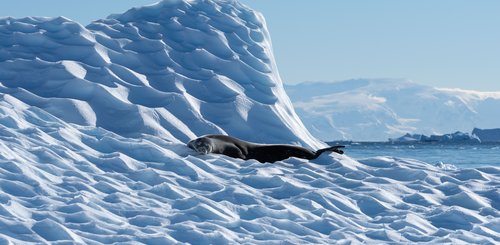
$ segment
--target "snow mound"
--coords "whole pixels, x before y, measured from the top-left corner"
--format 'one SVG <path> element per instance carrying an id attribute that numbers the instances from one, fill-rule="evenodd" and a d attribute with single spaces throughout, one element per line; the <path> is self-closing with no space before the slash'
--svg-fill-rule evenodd
<path id="1" fill-rule="evenodd" d="M 414 160 L 379 157 L 357 161 L 342 155 L 324 155 L 310 162 L 295 158 L 273 164 L 262 164 L 254 160 L 246 161 L 218 155 L 193 155 L 185 145 L 168 141 L 157 136 L 145 135 L 141 138 L 127 138 L 102 128 L 69 124 L 37 107 L 28 105 L 9 95 L 0 97 L 0 242 L 5 243 L 134 243 L 157 244 L 189 243 L 196 244 L 227 244 L 238 243 L 261 244 L 402 243 L 494 244 L 500 242 L 500 169 L 495 167 L 446 171 Z"/>
<path id="2" fill-rule="evenodd" d="M 339 140 L 374 141 L 385 141 L 390 138 L 395 138 L 407 133 L 414 134 L 440 135 L 458 131 L 469 132 L 475 127 L 484 128 L 496 128 L 500 123 L 500 118 L 494 112 L 499 111 L 500 105 L 500 92 L 483 92 L 455 89 L 435 88 L 418 84 L 407 80 L 389 79 L 359 79 L 336 82 L 307 82 L 295 85 L 286 85 L 285 88 L 293 103 L 297 113 L 313 135 L 325 141 Z"/>
<path id="3" fill-rule="evenodd" d="M 320 142 L 311 137 L 296 115 L 285 92 L 274 61 L 269 35 L 262 16 L 234 0 L 221 1 L 165 1 L 149 6 L 132 9 L 123 14 L 110 16 L 106 19 L 95 21 L 86 27 L 65 18 L 42 18 L 32 17 L 20 19 L 6 18 L 0 19 L 0 92 L 11 95 L 30 105 L 38 107 L 65 121 L 85 126 L 97 126 L 126 137 L 138 137 L 142 134 L 161 136 L 174 142 L 184 142 L 201 135 L 211 133 L 224 133 L 252 141 L 268 143 L 286 142 L 315 147 L 321 146 Z"/>

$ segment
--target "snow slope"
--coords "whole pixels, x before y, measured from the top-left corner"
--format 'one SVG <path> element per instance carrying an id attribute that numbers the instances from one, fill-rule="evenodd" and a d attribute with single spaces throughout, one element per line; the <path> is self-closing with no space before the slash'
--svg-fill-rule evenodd
<path id="1" fill-rule="evenodd" d="M 262 164 L 254 160 L 246 161 L 213 155 L 194 155 L 182 144 L 169 142 L 158 136 L 146 135 L 140 139 L 124 137 L 104 129 L 67 123 L 34 106 L 30 106 L 9 95 L 3 95 L 0 103 L 0 243 L 11 242 L 15 244 L 63 242 L 92 244 L 138 242 L 148 244 L 171 244 L 182 242 L 197 244 L 227 244 L 234 243 L 267 244 L 398 243 L 494 244 L 500 242 L 500 169 L 493 167 L 474 169 L 446 170 L 413 160 L 378 157 L 356 161 L 347 156 L 325 155 L 310 162 L 295 158 L 273 164 Z"/>
<path id="2" fill-rule="evenodd" d="M 155 5 L 136 9 L 95 22 L 85 27 L 64 18 L 0 19 L 0 244 L 39 244 L 43 243 L 72 244 L 176 244 L 180 243 L 203 244 L 282 244 L 436 243 L 470 243 L 493 244 L 500 242 L 500 169 L 495 167 L 447 170 L 414 160 L 378 157 L 356 161 L 347 156 L 325 154 L 310 162 L 294 158 L 273 164 L 264 164 L 216 155 L 197 155 L 182 142 L 205 132 L 227 132 L 247 139 L 265 142 L 300 143 L 311 146 L 320 145 L 302 126 L 282 89 L 272 56 L 268 36 L 261 16 L 234 1 L 165 1 Z M 267 67 L 270 71 L 256 71 Z"/>
<path id="3" fill-rule="evenodd" d="M 406 80 L 374 79 L 360 79 L 337 82 L 308 82 L 295 85 L 287 85 L 285 89 L 293 102 L 297 112 L 311 133 L 322 140 L 335 140 L 340 139 L 364 141 L 385 141 L 389 138 L 395 138 L 407 133 L 416 134 L 444 134 L 457 131 L 470 132 L 474 127 L 485 128 L 497 128 L 500 124 L 500 119 L 495 112 L 500 111 L 500 92 L 482 92 L 454 89 L 435 88 L 414 83 Z"/>
<path id="4" fill-rule="evenodd" d="M 272 53 L 269 35 L 262 16 L 234 1 L 164 1 L 154 5 L 132 9 L 123 14 L 111 16 L 107 19 L 95 21 L 86 27 L 65 18 L 42 18 L 30 17 L 22 19 L 5 18 L 0 20 L 0 92 L 10 94 L 28 104 L 39 107 L 68 122 L 89 126 L 98 126 L 124 136 L 138 137 L 142 134 L 160 135 L 168 140 L 185 142 L 200 135 L 211 133 L 225 133 L 249 140 L 268 143 L 291 142 L 317 148 L 321 143 L 310 136 L 296 115 L 290 102 L 283 89 Z"/>

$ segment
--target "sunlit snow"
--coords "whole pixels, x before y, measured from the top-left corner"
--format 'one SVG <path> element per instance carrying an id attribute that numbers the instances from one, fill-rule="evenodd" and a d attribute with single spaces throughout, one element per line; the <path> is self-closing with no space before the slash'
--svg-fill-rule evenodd
<path id="1" fill-rule="evenodd" d="M 294 158 L 272 164 L 262 164 L 254 160 L 245 161 L 218 155 L 197 155 L 184 144 L 189 140 L 207 133 L 225 133 L 256 142 L 300 144 L 315 149 L 324 145 L 309 134 L 296 115 L 282 86 L 272 54 L 269 35 L 262 16 L 235 1 L 192 0 L 188 1 L 166 1 L 96 21 L 86 27 L 65 18 L 0 18 L 0 243 L 85 243 L 205 244 L 404 243 L 470 243 L 493 244 L 500 242 L 500 169 L 495 167 L 472 169 L 441 168 L 414 160 L 380 156 L 356 161 L 347 155 L 325 154 L 311 162 Z"/>

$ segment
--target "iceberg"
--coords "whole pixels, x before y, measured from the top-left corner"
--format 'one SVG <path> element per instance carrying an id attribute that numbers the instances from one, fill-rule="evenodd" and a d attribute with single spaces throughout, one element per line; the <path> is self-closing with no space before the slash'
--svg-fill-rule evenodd
<path id="1" fill-rule="evenodd" d="M 481 139 L 482 142 L 500 142 L 500 130 L 499 128 L 491 129 L 484 129 L 474 128 L 472 132 L 472 134 L 480 139 Z"/>
<path id="2" fill-rule="evenodd" d="M 470 135 L 470 134 L 458 131 L 450 134 L 438 135 L 432 135 L 428 136 L 420 134 L 410 134 L 408 133 L 398 138 L 392 138 L 388 140 L 391 142 L 401 142 L 399 143 L 406 142 L 433 142 L 447 144 L 473 144 L 482 143 L 481 139 L 474 134 Z"/>

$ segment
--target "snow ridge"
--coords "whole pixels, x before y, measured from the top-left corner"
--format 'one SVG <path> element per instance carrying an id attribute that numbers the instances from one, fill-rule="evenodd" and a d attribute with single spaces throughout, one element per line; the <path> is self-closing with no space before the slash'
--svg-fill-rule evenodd
<path id="1" fill-rule="evenodd" d="M 235 1 L 163 1 L 154 5 L 131 9 L 125 13 L 93 22 L 86 27 L 63 17 L 55 18 L 43 18 L 31 17 L 20 19 L 6 18 L 0 19 L 0 92 L 11 95 L 30 105 L 39 107 L 67 122 L 88 126 L 98 126 L 123 136 L 138 137 L 142 134 L 158 135 L 172 141 L 185 142 L 198 136 L 210 133 L 226 133 L 248 140 L 267 143 L 285 142 L 317 147 L 323 144 L 311 137 L 296 115 L 291 104 L 284 91 L 273 56 L 268 32 L 262 16 Z"/>

